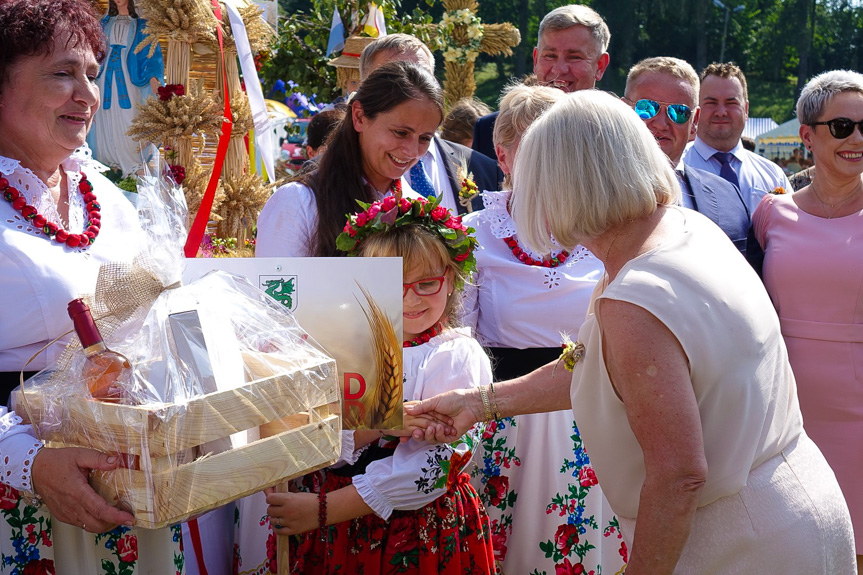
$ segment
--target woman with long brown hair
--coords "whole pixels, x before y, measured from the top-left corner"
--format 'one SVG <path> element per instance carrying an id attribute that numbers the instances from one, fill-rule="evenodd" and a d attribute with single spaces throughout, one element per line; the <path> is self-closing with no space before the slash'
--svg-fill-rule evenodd
<path id="1" fill-rule="evenodd" d="M 260 256 L 336 256 L 335 239 L 346 223 L 346 214 L 357 211 L 357 200 L 369 203 L 400 190 L 403 196 L 415 194 L 401 178 L 426 151 L 443 117 L 443 93 L 435 78 L 423 68 L 409 62 L 390 62 L 375 70 L 362 84 L 352 100 L 347 114 L 332 136 L 316 170 L 306 174 L 277 190 L 259 215 L 256 254 Z"/>

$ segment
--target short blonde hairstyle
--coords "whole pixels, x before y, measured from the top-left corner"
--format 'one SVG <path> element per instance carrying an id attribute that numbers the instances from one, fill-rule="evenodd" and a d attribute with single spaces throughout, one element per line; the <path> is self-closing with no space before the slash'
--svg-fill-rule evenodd
<path id="1" fill-rule="evenodd" d="M 797 118 L 801 124 L 810 125 L 819 120 L 830 100 L 839 93 L 849 92 L 863 94 L 863 77 L 860 73 L 848 70 L 836 70 L 822 73 L 811 79 L 804 87 L 798 100 L 796 107 Z"/>
<path id="2" fill-rule="evenodd" d="M 629 70 L 626 81 L 625 95 L 628 97 L 631 89 L 635 84 L 642 74 L 650 72 L 657 73 L 664 73 L 676 78 L 684 80 L 692 87 L 694 95 L 694 105 L 698 104 L 700 84 L 699 78 L 694 69 L 688 62 L 677 58 L 669 57 L 654 57 L 641 60 L 637 63 Z"/>
<path id="3" fill-rule="evenodd" d="M 499 114 L 495 122 L 493 132 L 493 144 L 509 149 L 538 117 L 564 96 L 564 91 L 545 86 L 527 86 L 523 84 L 516 84 L 506 89 L 499 105 Z"/>
<path id="4" fill-rule="evenodd" d="M 443 325 L 448 327 L 453 325 L 456 319 L 455 310 L 460 301 L 459 289 L 464 286 L 466 277 L 458 263 L 453 260 L 444 242 L 438 234 L 419 224 L 414 224 L 388 228 L 387 230 L 371 235 L 363 241 L 357 249 L 358 254 L 364 257 L 403 257 L 403 275 L 405 276 L 414 270 L 428 277 L 439 274 L 443 267 L 444 273 L 451 272 L 453 291 L 449 294 L 442 318 Z"/>
<path id="5" fill-rule="evenodd" d="M 572 249 L 585 240 L 594 238 L 627 221 L 653 213 L 658 205 L 676 204 L 680 196 L 679 185 L 666 157 L 645 124 L 632 109 L 618 98 L 601 91 L 585 90 L 566 95 L 530 126 L 522 139 L 516 161 L 512 214 L 521 238 L 533 249 L 546 254 L 555 248 L 552 237 L 566 249 Z"/>

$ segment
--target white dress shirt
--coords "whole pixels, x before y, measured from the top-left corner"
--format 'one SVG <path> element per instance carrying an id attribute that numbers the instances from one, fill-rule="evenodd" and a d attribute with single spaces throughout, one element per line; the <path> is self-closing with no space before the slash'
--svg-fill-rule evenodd
<path id="1" fill-rule="evenodd" d="M 457 207 L 455 201 L 456 194 L 452 187 L 446 167 L 445 163 L 446 159 L 438 146 L 436 141 L 432 141 L 425 155 L 422 156 L 423 167 L 426 174 L 431 182 L 437 196 L 443 195 L 440 205 L 450 210 L 454 213 L 457 213 Z M 410 170 L 403 176 L 410 183 Z"/>
<path id="2" fill-rule="evenodd" d="M 738 177 L 741 194 L 751 214 L 755 209 L 763 196 L 771 192 L 778 187 L 782 187 L 787 191 L 792 190 L 789 180 L 780 167 L 768 159 L 747 150 L 739 142 L 730 152 L 733 157 L 731 161 L 734 170 Z M 694 168 L 701 169 L 719 175 L 721 167 L 720 161 L 712 156 L 718 151 L 697 137 L 694 142 L 685 153 L 683 159 L 685 164 Z"/>

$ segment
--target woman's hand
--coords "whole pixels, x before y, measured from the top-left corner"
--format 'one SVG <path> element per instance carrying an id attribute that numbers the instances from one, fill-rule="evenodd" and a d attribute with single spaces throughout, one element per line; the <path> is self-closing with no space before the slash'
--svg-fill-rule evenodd
<path id="1" fill-rule="evenodd" d="M 294 535 L 317 529 L 319 525 L 318 513 L 319 509 L 319 496 L 314 493 L 277 493 L 272 488 L 265 490 L 268 505 L 267 512 L 270 518 L 270 522 L 275 532 L 279 535 Z"/>
<path id="2" fill-rule="evenodd" d="M 477 422 L 482 420 L 482 405 L 477 412 L 478 389 L 458 389 L 423 400 L 413 404 L 405 404 L 405 415 L 416 420 L 427 414 L 435 419 L 423 428 L 418 428 L 413 431 L 412 437 L 417 440 L 423 440 L 435 443 L 451 442 L 456 440 L 460 437 Z"/>
<path id="3" fill-rule="evenodd" d="M 83 448 L 43 448 L 37 454 L 32 465 L 33 489 L 42 499 L 55 519 L 84 529 L 93 533 L 101 533 L 109 530 L 119 524 L 131 526 L 135 523 L 134 516 L 110 505 L 92 489 L 88 482 L 90 469 L 109 471 L 118 467 L 119 458 L 95 450 Z"/>

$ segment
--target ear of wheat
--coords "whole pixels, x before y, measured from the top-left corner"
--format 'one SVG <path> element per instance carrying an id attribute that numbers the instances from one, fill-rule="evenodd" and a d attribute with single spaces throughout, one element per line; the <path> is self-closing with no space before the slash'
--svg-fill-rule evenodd
<path id="1" fill-rule="evenodd" d="M 209 4 L 199 0 L 138 0 L 135 7 L 147 21 L 147 34 L 142 42 L 136 48 L 136 52 L 149 48 L 149 56 L 153 55 L 161 37 L 191 44 L 199 39 L 213 34 L 216 22 Z"/>
<path id="2" fill-rule="evenodd" d="M 375 365 L 377 374 L 377 383 L 372 392 L 362 399 L 367 409 L 367 424 L 370 429 L 390 429 L 401 425 L 403 393 L 401 339 L 397 334 L 387 315 L 377 304 L 372 296 L 363 286 L 359 285 L 367 303 L 367 308 L 363 306 L 363 312 L 369 324 L 373 336 Z"/>
<path id="3" fill-rule="evenodd" d="M 211 96 L 196 82 L 192 82 L 188 88 L 188 93 L 182 96 L 174 96 L 167 100 L 151 97 L 141 106 L 127 133 L 131 137 L 138 141 L 147 141 L 162 144 L 174 138 L 205 133 L 217 133 L 221 130 L 222 120 L 222 111 Z"/>
<path id="4" fill-rule="evenodd" d="M 224 198 L 218 209 L 218 213 L 223 220 L 219 223 L 218 233 L 219 237 L 243 237 L 245 229 L 251 226 L 257 219 L 258 215 L 271 194 L 271 188 L 257 173 L 247 173 L 230 176 L 221 180 L 224 191 Z"/>
<path id="5" fill-rule="evenodd" d="M 264 10 L 255 4 L 250 4 L 239 9 L 239 12 L 246 30 L 246 34 L 253 54 L 267 51 L 275 36 L 275 32 L 263 18 Z M 222 1 L 222 18 L 223 44 L 226 50 L 236 50 L 228 12 Z M 218 38 L 214 28 L 205 36 L 201 36 L 203 40 L 218 49 Z M 211 16 L 211 21 L 216 22 L 216 18 Z"/>

